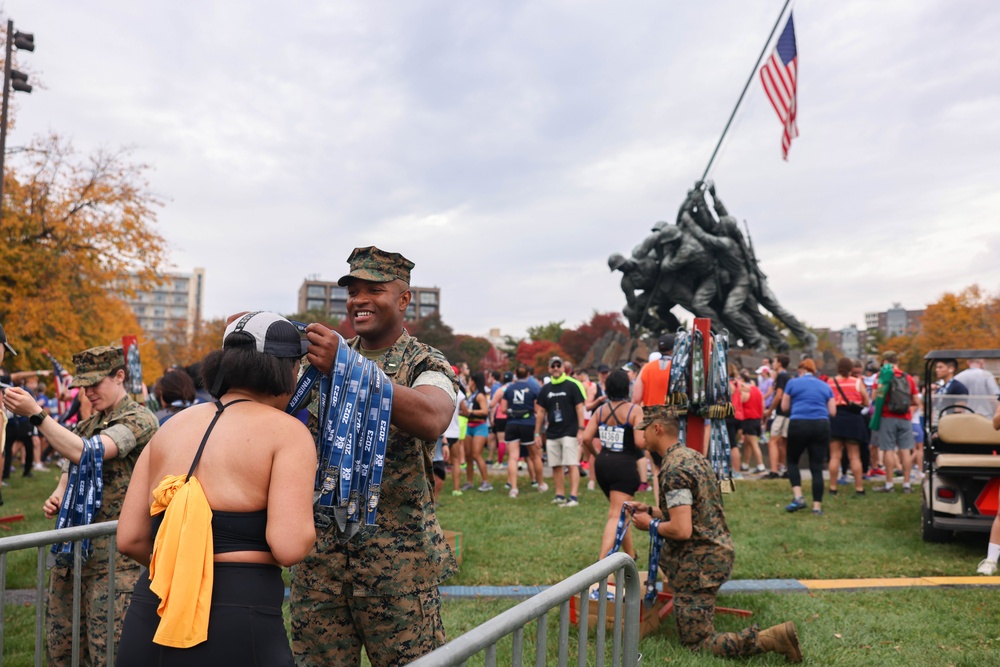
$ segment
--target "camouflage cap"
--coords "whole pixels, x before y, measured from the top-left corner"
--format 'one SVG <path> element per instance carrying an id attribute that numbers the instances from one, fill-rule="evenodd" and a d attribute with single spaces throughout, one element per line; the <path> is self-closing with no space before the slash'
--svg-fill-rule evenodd
<path id="1" fill-rule="evenodd" d="M 73 362 L 77 372 L 69 387 L 74 388 L 78 387 L 83 388 L 96 385 L 114 369 L 125 365 L 124 349 L 120 346 L 98 346 L 73 355 Z"/>
<path id="2" fill-rule="evenodd" d="M 410 280 L 410 271 L 414 268 L 415 264 L 398 253 L 388 253 L 373 246 L 361 248 L 355 248 L 348 259 L 350 273 L 340 278 L 338 282 L 339 286 L 345 286 L 354 278 L 375 282 L 388 282 L 399 279 L 409 284 Z"/>
<path id="3" fill-rule="evenodd" d="M 678 411 L 675 407 L 666 405 L 655 405 L 651 406 L 643 407 L 643 419 L 633 428 L 637 430 L 644 430 L 653 422 L 657 420 L 679 420 L 680 415 Z"/>

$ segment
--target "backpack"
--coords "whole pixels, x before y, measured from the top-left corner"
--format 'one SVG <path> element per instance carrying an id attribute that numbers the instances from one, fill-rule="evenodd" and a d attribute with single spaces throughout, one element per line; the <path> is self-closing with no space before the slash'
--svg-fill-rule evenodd
<path id="1" fill-rule="evenodd" d="M 885 410 L 890 413 L 897 414 L 904 414 L 908 412 L 912 402 L 909 379 L 909 376 L 905 373 L 898 375 L 894 373 L 891 381 L 885 403 Z"/>

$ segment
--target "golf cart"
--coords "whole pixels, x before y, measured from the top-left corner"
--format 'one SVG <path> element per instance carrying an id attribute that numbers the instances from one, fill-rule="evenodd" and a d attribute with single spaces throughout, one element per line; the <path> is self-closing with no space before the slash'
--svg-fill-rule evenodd
<path id="1" fill-rule="evenodd" d="M 941 360 L 1000 359 L 1000 349 L 986 350 L 938 350 L 929 352 L 925 357 L 924 387 L 925 447 L 922 487 L 922 539 L 927 542 L 949 542 L 956 531 L 989 533 L 997 509 L 1000 486 L 1000 431 L 993 429 L 992 418 L 998 404 L 998 396 L 956 395 L 935 394 L 935 365 Z"/>

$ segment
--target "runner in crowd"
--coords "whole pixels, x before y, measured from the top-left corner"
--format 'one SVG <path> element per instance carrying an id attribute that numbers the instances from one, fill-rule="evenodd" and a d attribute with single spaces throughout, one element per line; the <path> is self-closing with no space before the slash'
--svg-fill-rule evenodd
<path id="1" fill-rule="evenodd" d="M 608 555 L 614 543 L 623 504 L 632 500 L 639 486 L 640 481 L 635 462 L 644 448 L 644 440 L 642 432 L 633 429 L 642 419 L 642 408 L 629 400 L 628 377 L 624 371 L 617 370 L 609 375 L 606 385 L 608 403 L 599 407 L 585 429 L 582 438 L 583 447 L 595 455 L 594 473 L 598 484 L 610 503 L 608 515 L 602 535 L 598 561 Z M 627 531 L 620 545 L 624 552 L 634 556 L 631 531 Z"/>
<path id="2" fill-rule="evenodd" d="M 500 403 L 500 409 L 506 416 L 505 439 L 507 443 L 507 456 L 509 495 L 512 499 L 519 496 L 518 479 L 519 459 L 526 458 L 529 474 L 538 484 L 538 492 L 548 491 L 548 487 L 542 480 L 542 465 L 541 448 L 535 441 L 535 404 L 538 394 L 528 381 L 528 367 L 524 364 L 519 364 L 515 372 L 515 380 L 507 386 Z"/>
<path id="3" fill-rule="evenodd" d="M 836 376 L 828 380 L 836 405 L 836 412 L 830 421 L 829 488 L 831 495 L 836 495 L 838 490 L 838 477 L 841 465 L 842 454 L 846 450 L 854 480 L 856 495 L 865 495 L 861 457 L 862 444 L 866 439 L 866 426 L 862 411 L 870 405 L 870 399 L 861 380 L 851 375 L 855 364 L 850 358 L 844 357 L 838 360 Z"/>
<path id="4" fill-rule="evenodd" d="M 478 469 L 481 479 L 481 483 L 477 490 L 482 492 L 491 491 L 493 487 L 489 482 L 487 468 L 483 452 L 486 445 L 489 429 L 489 399 L 485 383 L 485 374 L 481 370 L 470 375 L 469 382 L 469 395 L 466 401 L 469 421 L 466 442 L 466 481 L 461 490 L 469 490 L 473 489 L 474 467 Z"/>

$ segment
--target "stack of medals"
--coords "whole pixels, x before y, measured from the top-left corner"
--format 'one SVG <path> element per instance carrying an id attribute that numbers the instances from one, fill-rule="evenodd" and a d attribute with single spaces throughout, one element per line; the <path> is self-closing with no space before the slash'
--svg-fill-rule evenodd
<path id="1" fill-rule="evenodd" d="M 721 493 L 732 493 L 735 489 L 731 471 L 731 447 L 725 421 L 727 417 L 733 416 L 734 410 L 731 400 L 727 367 L 728 347 L 728 335 L 725 330 L 715 336 L 710 363 L 707 399 L 699 411 L 700 415 L 710 422 L 709 458 L 719 481 Z"/>
<path id="2" fill-rule="evenodd" d="M 734 489 L 731 473 L 730 444 L 724 419 L 733 414 L 727 369 L 728 345 L 728 335 L 726 331 L 713 335 L 706 341 L 700 330 L 694 330 L 691 334 L 684 330 L 677 330 L 668 391 L 665 404 L 676 408 L 682 418 L 689 410 L 707 421 L 710 434 L 708 457 L 718 478 L 723 493 L 731 493 Z M 704 361 L 704 347 L 709 345 L 711 352 L 707 377 Z M 680 440 L 686 443 L 686 420 L 680 419 Z"/>
<path id="3" fill-rule="evenodd" d="M 292 415 L 306 405 L 315 384 L 319 382 L 319 405 L 317 413 L 319 432 L 317 443 L 318 465 L 314 489 L 314 520 L 319 531 L 333 529 L 341 541 L 349 540 L 358 533 L 362 526 L 376 526 L 376 513 L 380 492 L 390 421 L 393 392 L 392 382 L 377 365 L 349 347 L 338 334 L 339 347 L 331 376 L 323 375 L 317 368 L 311 367 L 302 375 L 286 411 Z"/>
<path id="4" fill-rule="evenodd" d="M 676 333 L 674 351 L 672 359 L 668 389 L 665 404 L 676 408 L 679 418 L 679 438 L 681 442 L 686 442 L 686 422 L 683 418 L 686 414 L 689 403 L 690 366 L 691 354 L 691 335 L 686 331 L 680 328 Z"/>

